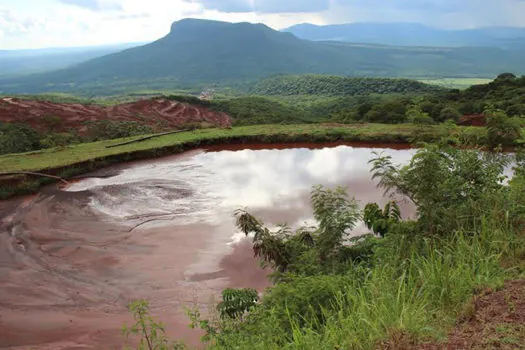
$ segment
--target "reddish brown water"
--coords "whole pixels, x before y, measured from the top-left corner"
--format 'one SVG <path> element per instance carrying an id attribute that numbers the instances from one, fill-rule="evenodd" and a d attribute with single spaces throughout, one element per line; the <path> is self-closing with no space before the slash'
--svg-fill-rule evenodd
<path id="1" fill-rule="evenodd" d="M 250 287 L 262 290 L 269 285 L 266 275 L 252 255 L 249 244 L 235 229 L 232 213 L 236 208 L 245 207 L 269 224 L 287 223 L 295 227 L 312 222 L 309 193 L 313 184 L 348 186 L 349 192 L 364 204 L 371 201 L 383 203 L 387 200 L 370 179 L 368 162 L 374 151 L 383 151 L 393 156 L 395 162 L 404 163 L 413 155 L 413 150 L 376 149 L 345 146 L 313 148 L 295 144 L 296 148 L 243 146 L 235 146 L 224 149 L 199 150 L 168 158 L 122 165 L 104 170 L 92 176 L 108 176 L 82 179 L 63 191 L 48 187 L 37 196 L 0 203 L 2 223 L 0 234 L 0 347 L 52 349 L 121 349 L 126 342 L 119 332 L 123 324 L 132 320 L 125 307 L 131 301 L 143 298 L 150 300 L 152 314 L 166 323 L 169 335 L 198 345 L 199 333 L 189 329 L 184 307 L 199 307 L 205 311 L 217 301 L 221 290 L 227 287 Z M 408 215 L 411 209 L 405 205 L 403 209 Z M 363 227 L 357 227 L 356 233 L 364 231 Z"/>

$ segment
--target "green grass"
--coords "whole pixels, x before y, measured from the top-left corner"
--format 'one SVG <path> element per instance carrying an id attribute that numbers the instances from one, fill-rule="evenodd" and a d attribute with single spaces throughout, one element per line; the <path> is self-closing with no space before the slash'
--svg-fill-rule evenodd
<path id="1" fill-rule="evenodd" d="M 325 325 L 319 325 L 317 320 L 303 319 L 304 325 L 297 325 L 298 315 L 288 315 L 293 335 L 287 336 L 274 329 L 271 312 L 263 319 L 238 331 L 222 336 L 221 343 L 212 345 L 212 349 L 369 349 L 385 348 L 404 349 L 420 343 L 446 341 L 447 334 L 458 320 L 468 316 L 469 312 L 467 307 L 472 301 L 475 294 L 486 289 L 494 290 L 502 287 L 505 280 L 519 277 L 513 268 L 504 269 L 501 265 L 502 259 L 511 256 L 515 264 L 525 252 L 525 242 L 516 230 L 496 216 L 486 216 L 484 227 L 477 233 L 463 232 L 460 227 L 451 239 L 417 239 L 394 235 L 383 241 L 383 251 L 377 251 L 378 264 L 369 270 L 358 267 L 349 268 L 346 277 L 350 282 L 340 294 L 336 296 L 333 306 L 324 312 Z M 508 342 L 514 341 L 509 337 Z"/>
<path id="2" fill-rule="evenodd" d="M 254 141 L 265 142 L 264 136 L 272 142 L 279 142 L 279 137 L 282 137 L 282 142 L 299 141 L 335 141 L 339 140 L 377 142 L 396 142 L 407 143 L 417 127 L 409 124 L 397 125 L 375 124 L 342 125 L 338 126 L 305 124 L 303 125 L 264 125 L 235 127 L 229 130 L 223 129 L 205 129 L 164 136 L 145 141 L 114 148 L 105 148 L 107 146 L 138 138 L 134 137 L 81 144 L 20 154 L 12 154 L 0 156 L 0 171 L 4 172 L 23 171 L 39 171 L 78 164 L 87 161 L 118 155 L 124 155 L 136 152 L 156 150 L 188 143 L 223 142 L 237 141 L 242 142 L 243 138 L 258 137 Z M 425 130 L 438 133 L 440 126 L 427 126 Z"/>
<path id="3" fill-rule="evenodd" d="M 202 146 L 213 144 L 244 143 L 248 142 L 267 143 L 352 141 L 374 143 L 410 143 L 416 138 L 420 141 L 434 141 L 450 131 L 443 126 L 419 126 L 408 124 L 391 125 L 383 124 L 325 125 L 321 124 L 299 124 L 295 125 L 263 125 L 236 127 L 229 129 L 205 129 L 164 136 L 145 141 L 108 149 L 107 146 L 138 138 L 134 137 L 73 145 L 19 154 L 11 154 L 0 156 L 0 172 L 19 172 L 23 171 L 42 172 L 67 178 L 120 162 L 159 157 L 178 153 Z M 0 200 L 17 195 L 33 193 L 41 186 L 52 182 L 51 179 L 23 176 L 0 177 Z M 467 131 L 480 137 L 484 134 L 484 128 L 456 128 L 463 133 Z"/>

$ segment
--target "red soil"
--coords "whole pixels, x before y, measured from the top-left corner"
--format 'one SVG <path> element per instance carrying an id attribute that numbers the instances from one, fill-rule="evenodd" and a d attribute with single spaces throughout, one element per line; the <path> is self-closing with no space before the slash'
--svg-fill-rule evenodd
<path id="1" fill-rule="evenodd" d="M 98 105 L 68 104 L 29 100 L 6 97 L 0 99 L 0 122 L 11 123 L 15 122 L 27 124 L 39 131 L 47 132 L 51 129 L 55 132 L 62 132 L 74 129 L 84 134 L 87 130 L 86 122 L 93 122 L 107 119 L 117 121 L 134 121 L 155 127 L 161 126 L 165 128 L 178 127 L 190 123 L 197 123 L 223 127 L 228 127 L 232 124 L 228 114 L 212 111 L 204 107 L 191 105 L 161 98 L 145 99 L 134 102 L 107 107 Z M 56 122 L 57 117 L 60 121 Z"/>
<path id="2" fill-rule="evenodd" d="M 470 313 L 466 313 L 462 320 L 450 334 L 447 342 L 440 344 L 422 344 L 416 347 L 417 349 L 432 350 L 475 349 L 525 349 L 525 280 L 508 281 L 500 291 L 486 291 L 484 295 L 474 298 L 469 309 Z"/>
<path id="3" fill-rule="evenodd" d="M 483 114 L 474 114 L 472 115 L 465 115 L 461 117 L 457 124 L 461 126 L 485 126 L 486 124 L 486 116 Z"/>

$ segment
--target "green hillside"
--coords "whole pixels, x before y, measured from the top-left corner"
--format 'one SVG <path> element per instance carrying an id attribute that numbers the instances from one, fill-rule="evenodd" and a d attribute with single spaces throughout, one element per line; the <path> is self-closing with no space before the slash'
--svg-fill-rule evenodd
<path id="1" fill-rule="evenodd" d="M 278 32 L 262 24 L 232 23 L 190 19 L 173 23 L 168 35 L 152 43 L 95 59 L 60 71 L 32 75 L 20 78 L 0 78 L 0 93 L 32 93 L 56 91 L 81 93 L 85 95 L 106 95 L 146 89 L 167 89 L 205 86 L 217 88 L 251 82 L 277 74 L 331 74 L 364 77 L 492 77 L 503 71 L 525 72 L 525 53 L 495 48 L 447 48 L 399 47 L 333 42 L 314 42 L 300 39 L 289 33 Z"/>
<path id="2" fill-rule="evenodd" d="M 427 93 L 441 91 L 439 87 L 425 84 L 414 80 L 404 79 L 372 78 L 354 78 L 337 76 L 317 75 L 293 75 L 291 76 L 275 76 L 258 82 L 251 90 L 252 94 L 267 95 L 282 95 L 286 96 L 297 95 L 316 95 L 339 96 L 377 94 L 408 93 Z"/>

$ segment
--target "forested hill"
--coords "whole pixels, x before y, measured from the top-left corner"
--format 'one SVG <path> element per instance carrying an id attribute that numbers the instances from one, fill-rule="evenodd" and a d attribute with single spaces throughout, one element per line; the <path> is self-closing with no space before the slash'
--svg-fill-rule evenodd
<path id="1" fill-rule="evenodd" d="M 430 93 L 443 90 L 438 87 L 413 80 L 407 79 L 367 78 L 360 78 L 309 74 L 311 75 L 294 75 L 276 76 L 269 78 L 263 80 L 254 85 L 250 92 L 258 95 L 280 95 L 284 96 L 297 95 L 349 96 L 358 95 L 403 93 L 401 94 L 420 93 Z"/>
<path id="2" fill-rule="evenodd" d="M 525 53 L 495 48 L 439 48 L 395 47 L 334 42 L 316 42 L 299 39 L 292 34 L 276 31 L 262 24 L 232 23 L 191 19 L 187 19 L 174 23 L 168 35 L 152 43 L 95 59 L 64 70 L 42 74 L 29 75 L 21 78 L 0 78 L 0 94 L 47 92 L 51 91 L 74 92 L 92 95 L 114 94 L 132 90 L 157 89 L 170 89 L 203 85 L 216 87 L 229 86 L 242 82 L 251 82 L 277 74 L 303 74 L 307 73 L 381 77 L 492 77 L 503 71 L 518 73 L 525 72 Z"/>

